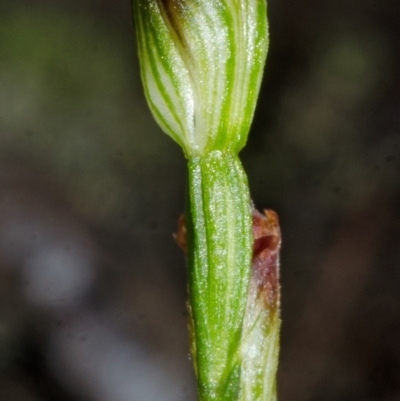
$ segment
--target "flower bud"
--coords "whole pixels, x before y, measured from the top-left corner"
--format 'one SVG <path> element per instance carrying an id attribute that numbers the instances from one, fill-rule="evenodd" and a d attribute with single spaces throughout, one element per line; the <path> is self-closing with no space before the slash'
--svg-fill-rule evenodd
<path id="1" fill-rule="evenodd" d="M 164 131 L 180 144 L 188 158 L 204 155 L 213 150 L 231 151 L 238 153 L 246 141 L 258 95 L 268 44 L 265 0 L 133 0 L 142 76 L 146 96 L 154 117 Z"/>

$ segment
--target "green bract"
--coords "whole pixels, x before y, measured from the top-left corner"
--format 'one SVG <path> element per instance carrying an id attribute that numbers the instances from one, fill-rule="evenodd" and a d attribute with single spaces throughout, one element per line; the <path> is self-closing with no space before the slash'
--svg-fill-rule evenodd
<path id="1" fill-rule="evenodd" d="M 205 154 L 212 150 L 231 150 L 236 153 L 244 146 L 252 119 L 257 98 L 268 44 L 265 0 L 133 0 L 138 38 L 142 77 L 148 102 L 156 119 L 164 131 L 180 144 L 188 157 Z"/>
<path id="2" fill-rule="evenodd" d="M 226 155 L 219 151 L 214 151 L 205 157 L 195 159 L 189 162 L 189 195 L 190 202 L 188 224 L 188 239 L 189 289 L 193 322 L 192 336 L 194 352 L 194 363 L 198 378 L 200 400 L 237 401 L 240 388 L 240 370 L 241 366 L 240 343 L 249 284 L 253 240 L 251 232 L 251 213 L 247 179 L 240 162 L 238 158 Z"/>

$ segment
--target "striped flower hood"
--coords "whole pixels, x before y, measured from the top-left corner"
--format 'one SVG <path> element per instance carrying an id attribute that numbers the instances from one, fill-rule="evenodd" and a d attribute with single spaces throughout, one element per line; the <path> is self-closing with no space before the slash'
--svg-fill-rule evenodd
<path id="1" fill-rule="evenodd" d="M 252 119 L 257 98 L 268 46 L 265 0 L 137 0 L 133 2 L 141 63 L 141 72 L 147 98 L 152 112 L 162 129 L 180 145 L 188 158 L 204 155 L 213 150 L 230 151 L 238 153 L 245 144 Z"/>

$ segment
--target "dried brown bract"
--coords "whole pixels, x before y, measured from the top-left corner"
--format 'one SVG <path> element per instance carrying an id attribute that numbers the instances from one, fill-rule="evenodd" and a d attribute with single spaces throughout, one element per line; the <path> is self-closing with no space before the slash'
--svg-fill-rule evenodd
<path id="1" fill-rule="evenodd" d="M 271 210 L 264 210 L 264 214 L 260 213 L 253 206 L 252 210 L 254 243 L 253 248 L 252 275 L 251 280 L 257 284 L 259 293 L 270 310 L 276 309 L 279 305 L 280 296 L 279 275 L 279 256 L 281 241 L 281 233 L 277 214 Z"/>

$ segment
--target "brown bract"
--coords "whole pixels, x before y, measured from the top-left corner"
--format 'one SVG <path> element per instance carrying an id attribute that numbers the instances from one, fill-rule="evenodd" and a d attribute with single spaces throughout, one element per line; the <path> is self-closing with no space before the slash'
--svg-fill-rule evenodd
<path id="1" fill-rule="evenodd" d="M 263 300 L 271 311 L 275 309 L 279 306 L 280 293 L 279 278 L 279 256 L 281 241 L 281 233 L 277 214 L 271 210 L 264 210 L 264 215 L 252 207 L 253 229 L 254 242 L 253 249 L 252 272 L 251 280 L 256 284 L 259 291 L 259 295 Z"/>
<path id="2" fill-rule="evenodd" d="M 173 234 L 173 236 L 179 247 L 186 253 L 187 253 L 187 230 L 185 222 L 185 218 L 183 214 L 181 214 L 178 220 L 178 229 L 177 233 Z"/>

